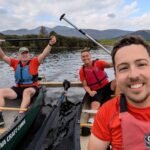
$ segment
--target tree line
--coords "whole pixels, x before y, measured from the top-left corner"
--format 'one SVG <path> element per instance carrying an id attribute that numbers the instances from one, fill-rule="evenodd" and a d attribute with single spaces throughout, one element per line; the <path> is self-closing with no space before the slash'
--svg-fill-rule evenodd
<path id="1" fill-rule="evenodd" d="M 91 40 L 83 38 L 72 37 L 68 37 L 60 35 L 53 31 L 48 34 L 43 27 L 42 29 L 41 27 L 40 33 L 36 35 L 35 34 L 25 35 L 8 35 L 0 34 L 0 39 L 6 39 L 6 40 L 6 42 L 1 42 L 0 45 L 2 48 L 8 50 L 6 49 L 12 50 L 10 49 L 18 48 L 24 46 L 28 46 L 26 47 L 31 48 L 37 51 L 40 49 L 42 49 L 48 44 L 49 38 L 51 35 L 55 35 L 57 39 L 57 43 L 52 47 L 58 49 L 77 49 L 86 47 L 95 48 L 96 46 Z M 29 39 L 45 39 L 43 40 L 31 40 L 31 41 Z M 14 39 L 16 40 L 8 41 L 7 41 L 7 39 Z M 28 40 L 24 40 L 24 39 L 28 39 Z"/>

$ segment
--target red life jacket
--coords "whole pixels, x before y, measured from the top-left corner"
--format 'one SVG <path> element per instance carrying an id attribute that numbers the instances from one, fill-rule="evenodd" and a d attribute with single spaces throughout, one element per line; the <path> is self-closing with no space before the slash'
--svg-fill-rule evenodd
<path id="1" fill-rule="evenodd" d="M 124 96 L 121 96 L 120 105 L 120 112 L 119 116 L 121 120 L 122 137 L 123 145 L 122 143 L 123 148 L 121 149 L 126 150 L 145 150 L 150 149 L 150 122 L 146 121 L 139 120 L 134 117 L 134 116 L 127 112 L 127 109 L 126 100 Z"/>
<path id="2" fill-rule="evenodd" d="M 105 70 L 103 70 L 96 65 L 96 61 L 98 60 L 96 60 L 92 62 L 92 66 L 89 68 L 83 65 L 83 70 L 84 76 L 86 80 L 87 84 L 91 89 L 92 90 L 97 90 L 103 87 L 109 82 L 106 74 L 104 71 Z"/>

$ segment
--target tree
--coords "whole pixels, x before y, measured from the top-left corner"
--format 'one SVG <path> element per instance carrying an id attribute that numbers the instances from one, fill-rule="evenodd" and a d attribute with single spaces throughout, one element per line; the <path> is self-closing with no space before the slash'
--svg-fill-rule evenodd
<path id="1" fill-rule="evenodd" d="M 40 35 L 42 35 L 47 36 L 48 34 L 48 33 L 45 26 L 41 26 L 40 31 Z"/>
<path id="2" fill-rule="evenodd" d="M 59 35 L 54 31 L 51 31 L 49 34 L 49 36 L 55 35 L 55 36 Z"/>

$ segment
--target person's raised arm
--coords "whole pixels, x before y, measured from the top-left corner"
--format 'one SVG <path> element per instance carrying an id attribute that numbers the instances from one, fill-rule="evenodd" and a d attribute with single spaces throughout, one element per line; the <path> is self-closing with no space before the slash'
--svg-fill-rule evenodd
<path id="1" fill-rule="evenodd" d="M 11 61 L 9 56 L 7 56 L 4 52 L 0 46 L 0 58 L 4 61 L 10 65 L 10 61 Z"/>
<path id="2" fill-rule="evenodd" d="M 91 135 L 89 139 L 88 148 L 88 150 L 107 150 L 108 146 L 109 146 L 109 142 L 105 141 L 102 140 L 98 138 L 93 134 L 91 132 Z"/>
<path id="3" fill-rule="evenodd" d="M 51 36 L 49 42 L 49 44 L 45 47 L 43 51 L 38 57 L 39 62 L 41 63 L 42 60 L 45 59 L 45 58 L 50 52 L 52 48 L 52 47 L 56 42 L 56 37 L 55 36 Z"/>

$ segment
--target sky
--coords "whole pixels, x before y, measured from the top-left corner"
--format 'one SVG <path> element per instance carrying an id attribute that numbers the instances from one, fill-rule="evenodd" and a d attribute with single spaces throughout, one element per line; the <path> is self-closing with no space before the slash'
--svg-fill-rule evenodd
<path id="1" fill-rule="evenodd" d="M 51 28 L 57 26 L 63 26 L 72 27 L 64 20 L 60 21 L 59 19 L 61 15 L 65 13 L 65 18 L 73 24 L 79 28 L 84 29 L 95 29 L 100 30 L 113 29 L 117 29 L 133 31 L 140 30 L 150 30 L 150 1 L 148 0 L 89 0 L 0 0 L 0 31 L 9 30 L 15 30 L 24 28 L 29 29 L 33 29 L 40 26 L 45 26 Z"/>

